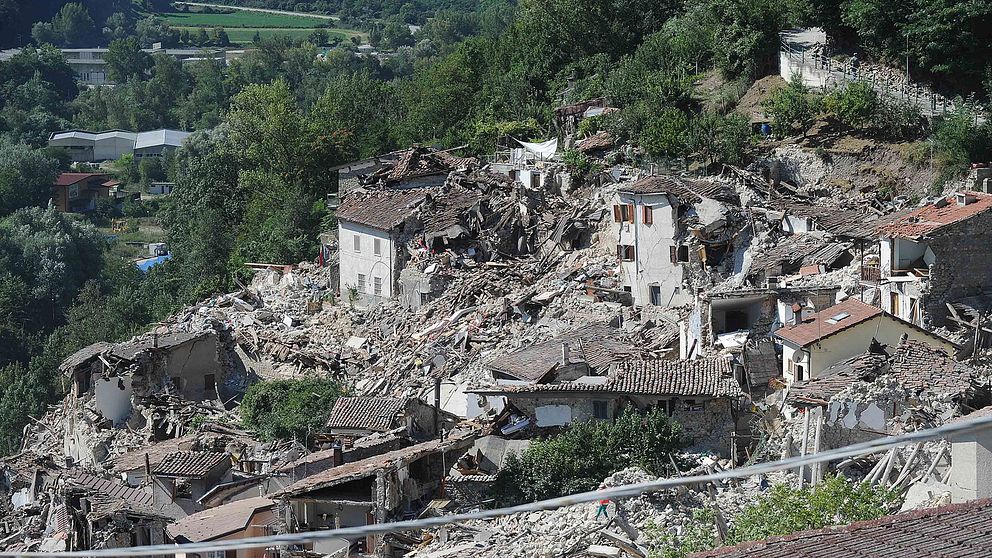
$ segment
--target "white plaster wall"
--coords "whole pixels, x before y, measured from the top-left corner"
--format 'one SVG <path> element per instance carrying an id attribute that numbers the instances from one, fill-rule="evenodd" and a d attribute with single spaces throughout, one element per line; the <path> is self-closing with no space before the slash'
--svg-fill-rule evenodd
<path id="1" fill-rule="evenodd" d="M 829 80 L 830 76 L 827 71 L 802 66 L 801 60 L 794 61 L 784 52 L 780 51 L 780 76 L 787 81 L 791 80 L 793 74 L 799 74 L 802 78 L 805 85 L 809 87 L 816 87 L 821 88 L 825 86 Z"/>
<path id="2" fill-rule="evenodd" d="M 809 219 L 805 217 L 786 215 L 781 222 L 781 229 L 786 232 L 795 234 L 810 233 Z"/>
<path id="3" fill-rule="evenodd" d="M 795 379 L 794 375 L 789 369 L 789 364 L 790 360 L 803 366 L 804 372 L 804 379 L 809 379 L 808 363 L 806 362 L 807 356 L 799 347 L 785 340 L 782 347 L 783 351 L 782 356 L 782 374 L 787 383 L 792 383 Z"/>
<path id="4" fill-rule="evenodd" d="M 927 249 L 925 244 L 914 242 L 908 239 L 898 238 L 894 243 L 894 252 L 890 257 L 896 264 L 897 269 L 907 269 L 912 262 L 924 256 Z"/>
<path id="5" fill-rule="evenodd" d="M 342 297 L 347 297 L 348 288 L 358 286 L 358 275 L 363 273 L 366 277 L 365 291 L 359 294 L 365 298 L 374 296 L 374 276 L 382 279 L 382 297 L 389 298 L 393 296 L 394 277 L 393 270 L 395 250 L 390 233 L 343 220 L 339 222 L 340 289 Z M 381 243 L 380 255 L 374 255 L 374 241 L 377 237 Z M 361 239 L 360 252 L 355 251 L 354 238 L 357 234 Z"/>
<path id="6" fill-rule="evenodd" d="M 825 369 L 838 362 L 865 352 L 873 338 L 886 345 L 893 346 L 898 344 L 901 336 L 905 333 L 910 340 L 923 342 L 935 347 L 944 349 L 953 355 L 956 349 L 948 342 L 940 341 L 924 333 L 889 315 L 884 315 L 876 319 L 873 319 L 831 336 L 809 347 L 811 361 L 808 370 L 812 377 L 819 377 Z"/>
<path id="7" fill-rule="evenodd" d="M 951 471 L 948 483 L 951 487 L 952 503 L 959 503 L 992 496 L 992 431 L 984 430 L 952 439 L 951 452 Z"/>
<path id="8" fill-rule="evenodd" d="M 134 392 L 131 385 L 132 377 L 114 377 L 96 379 L 94 383 L 95 403 L 96 409 L 107 419 L 113 421 L 115 426 L 119 425 L 130 417 L 132 410 L 131 398 Z"/>
<path id="9" fill-rule="evenodd" d="M 570 406 L 566 405 L 545 405 L 535 407 L 535 413 L 536 423 L 538 427 L 561 426 L 569 424 L 572 420 L 572 410 Z"/>
<path id="10" fill-rule="evenodd" d="M 691 302 L 690 294 L 682 291 L 683 265 L 671 263 L 670 248 L 675 245 L 676 227 L 675 211 L 666 194 L 633 194 L 621 193 L 614 199 L 613 204 L 634 204 L 634 222 L 617 223 L 619 244 L 635 246 L 635 258 L 633 262 L 621 262 L 621 269 L 626 286 L 630 286 L 635 306 L 651 304 L 650 287 L 654 285 L 661 286 L 661 306 L 677 306 Z M 652 207 L 652 225 L 643 224 L 644 205 Z"/>

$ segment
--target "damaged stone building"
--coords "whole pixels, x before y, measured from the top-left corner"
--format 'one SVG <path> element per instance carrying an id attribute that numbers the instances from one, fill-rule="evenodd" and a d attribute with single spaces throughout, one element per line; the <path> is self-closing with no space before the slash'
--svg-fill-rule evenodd
<path id="1" fill-rule="evenodd" d="M 992 289 L 992 268 L 988 264 L 992 255 L 992 194 L 964 191 L 940 199 L 880 227 L 880 260 L 875 282 L 868 282 L 879 307 L 900 318 L 927 328 L 946 325 L 949 312 L 946 304 L 982 295 Z"/>
<path id="2" fill-rule="evenodd" d="M 719 182 L 689 181 L 667 176 L 649 176 L 627 184 L 620 184 L 612 204 L 612 218 L 616 226 L 617 241 L 616 247 L 625 289 L 632 293 L 636 305 L 678 306 L 692 302 L 694 287 L 721 280 L 734 270 L 735 252 L 747 220 L 740 210 L 740 201 L 733 189 Z"/>

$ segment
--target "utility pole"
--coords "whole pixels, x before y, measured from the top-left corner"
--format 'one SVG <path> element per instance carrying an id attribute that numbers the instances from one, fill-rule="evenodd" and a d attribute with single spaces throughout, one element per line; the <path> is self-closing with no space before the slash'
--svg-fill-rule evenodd
<path id="1" fill-rule="evenodd" d="M 906 36 L 906 76 L 907 86 L 909 85 L 910 79 L 910 74 L 909 51 L 909 32 L 907 29 Z"/>

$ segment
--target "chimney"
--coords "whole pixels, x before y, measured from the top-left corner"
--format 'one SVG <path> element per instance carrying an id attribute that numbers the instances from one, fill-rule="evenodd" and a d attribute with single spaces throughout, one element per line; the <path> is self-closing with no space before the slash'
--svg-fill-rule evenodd
<path id="1" fill-rule="evenodd" d="M 342 445 L 340 441 L 335 440 L 332 444 L 332 460 L 334 466 L 339 466 L 343 464 L 343 449 Z"/>
<path id="2" fill-rule="evenodd" d="M 791 306 L 792 314 L 791 319 L 789 325 L 795 326 L 799 325 L 802 321 L 802 307 L 799 303 L 795 303 Z"/>
<path id="3" fill-rule="evenodd" d="M 802 307 L 801 312 L 801 321 L 805 322 L 806 321 L 812 318 L 816 311 L 810 302 L 806 302 L 808 303 Z"/>
<path id="4" fill-rule="evenodd" d="M 569 344 L 566 342 L 562 342 L 562 351 L 561 366 L 567 366 L 570 362 L 570 355 Z"/>
<path id="5" fill-rule="evenodd" d="M 964 206 L 968 205 L 977 201 L 977 197 L 967 192 L 958 192 L 956 195 L 956 201 L 958 206 Z"/>

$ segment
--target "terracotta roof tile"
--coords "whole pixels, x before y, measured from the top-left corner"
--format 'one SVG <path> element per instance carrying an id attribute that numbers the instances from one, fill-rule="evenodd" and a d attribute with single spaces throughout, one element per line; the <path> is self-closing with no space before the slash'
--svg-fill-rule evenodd
<path id="1" fill-rule="evenodd" d="M 619 362 L 613 372 L 600 383 L 579 382 L 575 381 L 543 384 L 509 385 L 480 388 L 471 391 L 477 393 L 543 393 L 547 392 L 568 393 L 615 393 L 649 395 L 736 397 L 744 394 L 735 378 L 732 359 L 727 357 L 714 357 L 705 359 L 672 361 L 659 359 Z"/>
<path id="2" fill-rule="evenodd" d="M 363 397 L 339 397 L 335 402 L 326 425 L 328 429 L 338 429 L 343 428 L 369 430 L 377 432 L 385 432 L 397 427 L 398 420 L 411 400 L 405 398 Z"/>
<path id="3" fill-rule="evenodd" d="M 798 325 L 783 327 L 774 332 L 776 336 L 799 346 L 804 347 L 869 320 L 884 313 L 881 309 L 851 298 L 836 305 L 827 308 L 815 314 L 808 320 Z M 845 313 L 849 315 L 833 323 L 831 318 Z"/>
<path id="4" fill-rule="evenodd" d="M 939 207 L 935 204 L 931 204 L 911 212 L 892 222 L 878 227 L 877 232 L 884 236 L 910 238 L 919 238 L 933 233 L 946 226 L 963 221 L 982 213 L 992 208 L 992 195 L 978 192 L 967 191 L 960 194 L 976 197 L 974 202 L 964 205 L 958 205 L 955 194 L 945 198 L 946 205 Z"/>
<path id="5" fill-rule="evenodd" d="M 154 474 L 163 476 L 186 477 L 198 478 L 204 476 L 225 461 L 231 462 L 228 453 L 218 452 L 184 451 L 179 451 L 168 454 L 157 467 L 152 470 Z"/>
<path id="6" fill-rule="evenodd" d="M 605 371 L 616 357 L 637 353 L 636 349 L 622 339 L 620 330 L 605 324 L 595 324 L 580 328 L 551 340 L 533 345 L 495 359 L 488 365 L 491 370 L 520 380 L 537 381 L 541 379 L 561 363 L 562 343 L 569 343 L 570 363 L 584 362 L 597 371 Z"/>
<path id="7" fill-rule="evenodd" d="M 904 558 L 939 558 L 988 556 L 987 541 L 992 532 L 992 499 L 983 499 L 970 502 L 885 516 L 875 520 L 858 522 L 848 525 L 794 533 L 693 554 L 689 558 L 878 558 L 889 556 Z"/>
<path id="8" fill-rule="evenodd" d="M 389 231 L 403 223 L 407 218 L 416 214 L 419 208 L 430 196 L 428 189 L 412 189 L 408 190 L 380 190 L 365 192 L 355 192 L 345 197 L 341 204 L 336 211 L 336 215 L 339 220 L 352 222 L 385 231 Z"/>
<path id="9" fill-rule="evenodd" d="M 612 147 L 614 145 L 614 141 L 611 135 L 607 132 L 600 132 L 578 142 L 577 148 L 579 151 L 584 153 Z"/>
<path id="10" fill-rule="evenodd" d="M 109 178 L 110 175 L 103 173 L 74 173 L 66 172 L 60 174 L 55 180 L 54 185 L 59 186 L 69 186 L 88 179 L 96 177 Z"/>
<path id="11" fill-rule="evenodd" d="M 227 504 L 201 511 L 183 518 L 169 525 L 167 531 L 170 537 L 175 540 L 181 538 L 191 542 L 201 542 L 210 541 L 238 531 L 244 530 L 257 512 L 270 509 L 276 504 L 273 500 L 263 497 L 257 497 L 232 502 Z"/>

